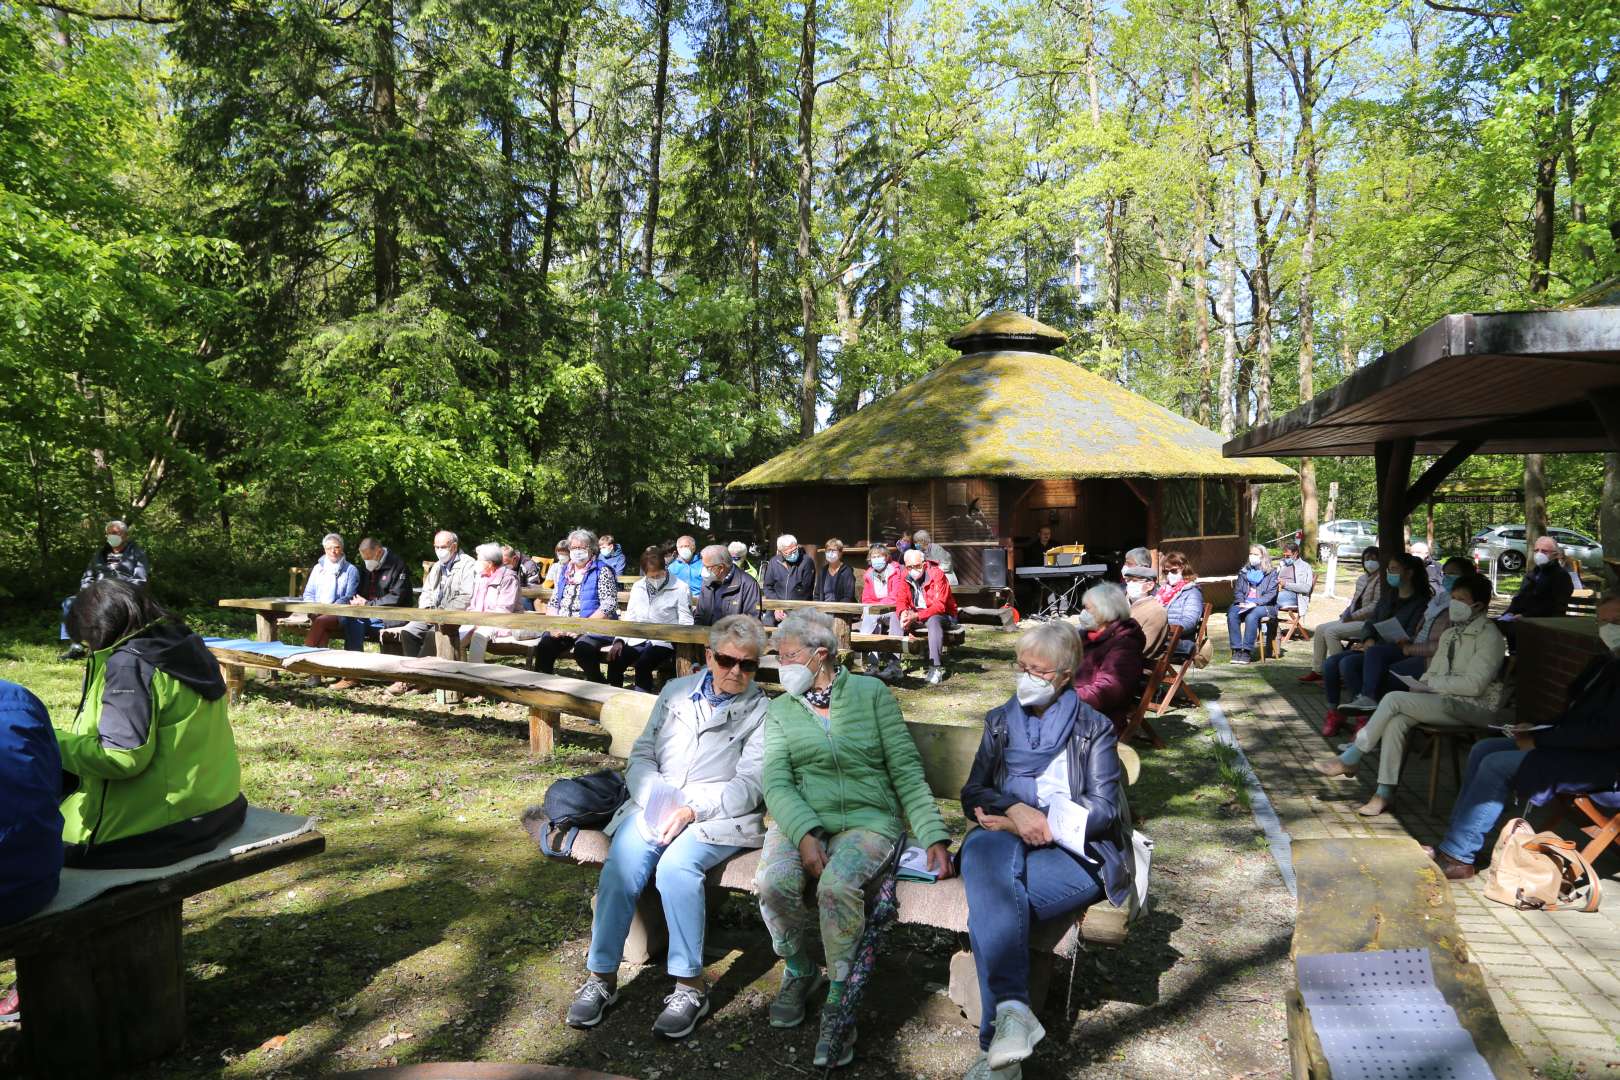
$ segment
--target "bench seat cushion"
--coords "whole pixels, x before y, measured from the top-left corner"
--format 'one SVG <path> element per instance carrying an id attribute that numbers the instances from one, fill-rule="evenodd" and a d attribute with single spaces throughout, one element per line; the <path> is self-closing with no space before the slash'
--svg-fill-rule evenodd
<path id="1" fill-rule="evenodd" d="M 899 922 L 927 926 L 954 932 L 966 932 L 968 908 L 961 878 L 933 883 L 903 881 L 898 884 Z M 1098 944 L 1117 944 L 1125 940 L 1130 913 L 1105 902 L 1087 909 L 1078 932 L 1083 939 Z M 714 867 L 707 878 L 712 887 L 755 894 L 754 879 L 761 853 L 756 849 L 744 852 Z M 580 830 L 575 840 L 569 860 L 578 864 L 600 866 L 606 859 L 611 839 L 599 830 Z M 1058 921 L 1038 926 L 1032 937 L 1033 947 L 1067 954 L 1074 942 L 1076 924 Z"/>

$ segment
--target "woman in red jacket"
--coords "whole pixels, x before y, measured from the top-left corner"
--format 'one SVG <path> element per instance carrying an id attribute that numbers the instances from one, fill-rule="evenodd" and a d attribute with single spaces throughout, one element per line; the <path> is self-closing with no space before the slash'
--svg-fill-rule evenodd
<path id="1" fill-rule="evenodd" d="M 1084 595 L 1078 624 L 1084 640 L 1084 652 L 1073 684 L 1081 699 L 1111 719 L 1117 733 L 1124 729 L 1130 710 L 1137 700 L 1142 680 L 1145 637 L 1141 628 L 1130 616 L 1129 602 L 1123 590 L 1116 584 L 1104 582 L 1089 589 Z"/>

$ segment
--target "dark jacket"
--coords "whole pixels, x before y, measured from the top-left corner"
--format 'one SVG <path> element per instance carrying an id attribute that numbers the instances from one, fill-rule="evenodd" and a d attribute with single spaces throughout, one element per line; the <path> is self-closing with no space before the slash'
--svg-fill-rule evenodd
<path id="1" fill-rule="evenodd" d="M 1421 589 L 1415 590 L 1411 596 L 1403 599 L 1396 588 L 1387 587 L 1387 583 L 1380 597 L 1373 616 L 1362 626 L 1361 637 L 1365 640 L 1372 641 L 1381 640 L 1374 625 L 1394 617 L 1406 631 L 1409 638 L 1415 641 L 1422 622 L 1422 618 L 1431 597 L 1424 595 Z"/>
<path id="2" fill-rule="evenodd" d="M 1610 653 L 1607 658 L 1594 658 L 1571 685 L 1565 709 L 1554 721 L 1552 729 L 1532 735 L 1537 748 L 1609 752 L 1620 752 L 1620 656 Z"/>
<path id="3" fill-rule="evenodd" d="M 613 568 L 616 576 L 623 577 L 625 573 L 626 561 L 626 555 L 621 545 L 615 544 L 611 552 L 607 555 L 600 555 L 601 561 Z"/>
<path id="4" fill-rule="evenodd" d="M 1125 905 L 1131 885 L 1130 844 L 1126 832 L 1127 813 L 1122 812 L 1125 795 L 1122 787 L 1123 771 L 1118 754 L 1115 728 L 1108 718 L 1082 701 L 1067 752 L 1072 800 L 1087 810 L 1088 853 L 1102 864 L 1103 882 L 1111 903 Z M 976 821 L 975 807 L 983 807 L 987 813 L 1003 814 L 1018 800 L 1003 793 L 1009 703 L 986 714 L 983 734 L 960 799 L 968 822 Z"/>
<path id="5" fill-rule="evenodd" d="M 359 569 L 359 582 L 356 595 L 364 599 L 368 606 L 413 606 L 411 579 L 403 559 L 391 549 L 383 548 L 384 553 L 376 571 L 366 569 L 363 562 Z"/>
<path id="6" fill-rule="evenodd" d="M 1264 573 L 1259 584 L 1251 584 L 1245 575 L 1249 568 L 1246 564 L 1238 570 L 1234 581 L 1233 592 L 1233 607 L 1245 603 L 1252 603 L 1261 608 L 1275 608 L 1278 600 L 1279 584 L 1278 573 L 1276 568 Z"/>
<path id="7" fill-rule="evenodd" d="M 1508 607 L 1508 613 L 1526 617 L 1548 617 L 1565 615 L 1574 587 L 1569 568 L 1564 562 L 1558 561 L 1542 566 L 1531 565 L 1524 575 L 1521 585 Z"/>
<path id="8" fill-rule="evenodd" d="M 854 602 L 856 595 L 856 585 L 854 572 L 847 563 L 840 561 L 835 571 L 824 567 L 818 571 L 814 589 L 813 599 L 822 602 Z"/>
<path id="9" fill-rule="evenodd" d="M 816 565 L 810 557 L 801 550 L 800 557 L 796 563 L 790 564 L 779 554 L 772 557 L 763 569 L 759 583 L 763 599 L 777 599 L 807 601 L 813 599 L 817 572 Z"/>
<path id="10" fill-rule="evenodd" d="M 1081 661 L 1075 676 L 1074 687 L 1084 702 L 1105 715 L 1113 722 L 1116 733 L 1123 730 L 1132 707 L 1136 704 L 1141 686 L 1146 636 L 1134 619 L 1126 619 L 1106 626 L 1094 639 L 1087 635 Z"/>
<path id="11" fill-rule="evenodd" d="M 37 697 L 20 685 L 0 679 L 0 925 L 28 918 L 56 896 L 63 862 L 63 819 L 58 807 L 62 788 L 61 758 L 47 710 Z"/>
<path id="12" fill-rule="evenodd" d="M 695 625 L 711 625 L 728 615 L 743 614 L 759 617 L 761 601 L 759 585 L 750 577 L 733 567 L 726 578 L 705 583 L 699 594 L 694 619 Z"/>
<path id="13" fill-rule="evenodd" d="M 85 588 L 99 580 L 110 577 L 143 586 L 149 582 L 151 569 L 149 558 L 139 544 L 126 538 L 124 545 L 116 551 L 104 543 L 92 558 L 81 578 L 80 589 Z"/>

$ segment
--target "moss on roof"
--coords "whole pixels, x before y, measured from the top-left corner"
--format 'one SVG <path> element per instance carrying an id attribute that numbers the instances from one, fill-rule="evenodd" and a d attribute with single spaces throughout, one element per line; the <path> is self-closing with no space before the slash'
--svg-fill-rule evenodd
<path id="1" fill-rule="evenodd" d="M 853 484 L 932 477 L 1002 477 L 1036 479 L 1112 477 L 1187 478 L 1237 478 L 1264 481 L 1294 480 L 1293 470 L 1269 458 L 1224 458 L 1221 435 L 1056 356 L 1020 351 L 974 353 L 952 361 L 739 477 L 731 486 L 739 489 L 821 484 Z"/>
<path id="2" fill-rule="evenodd" d="M 948 345 L 965 353 L 970 353 L 995 349 L 1016 349 L 1022 347 L 1033 347 L 1032 352 L 1051 353 L 1067 343 L 1067 334 L 1018 312 L 996 311 L 977 319 L 960 330 L 947 341 Z"/>

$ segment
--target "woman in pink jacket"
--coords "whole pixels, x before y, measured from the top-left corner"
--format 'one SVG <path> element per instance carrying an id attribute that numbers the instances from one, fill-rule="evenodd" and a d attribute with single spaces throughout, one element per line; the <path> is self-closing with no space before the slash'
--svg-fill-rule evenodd
<path id="1" fill-rule="evenodd" d="M 519 579 L 514 570 L 504 565 L 501 545 L 486 542 L 475 549 L 479 563 L 476 572 L 468 612 L 514 613 L 523 611 Z M 497 626 L 461 626 L 460 633 L 470 661 L 482 663 L 490 640 L 497 637 L 521 639 L 535 636 L 533 631 L 517 631 Z"/>

